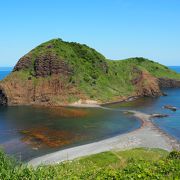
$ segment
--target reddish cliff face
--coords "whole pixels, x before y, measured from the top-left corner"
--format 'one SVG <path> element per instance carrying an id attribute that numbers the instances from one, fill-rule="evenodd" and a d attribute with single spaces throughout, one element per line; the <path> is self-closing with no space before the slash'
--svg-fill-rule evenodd
<path id="1" fill-rule="evenodd" d="M 64 105 L 68 103 L 68 102 L 72 100 L 69 98 L 79 99 L 83 97 L 78 91 L 77 88 L 70 84 L 67 79 L 63 77 L 62 79 L 55 75 L 48 79 L 43 78 L 39 78 L 35 81 L 30 79 L 23 80 L 14 75 L 13 78 L 1 83 L 3 87 L 4 91 L 0 90 L 0 102 L 1 104 L 16 105 L 24 104 L 28 105 L 28 104 L 49 105 Z"/>
<path id="2" fill-rule="evenodd" d="M 136 95 L 139 96 L 149 96 L 153 97 L 162 95 L 161 91 L 159 86 L 158 79 L 152 76 L 149 72 L 145 71 L 142 71 L 135 68 L 134 71 L 137 75 L 137 77 L 135 77 L 132 81 L 133 85 L 135 85 L 136 89 Z"/>

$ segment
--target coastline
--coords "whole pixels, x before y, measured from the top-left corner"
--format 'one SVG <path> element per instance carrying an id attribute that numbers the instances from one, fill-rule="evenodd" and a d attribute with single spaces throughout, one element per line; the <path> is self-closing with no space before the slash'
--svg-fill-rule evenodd
<path id="1" fill-rule="evenodd" d="M 74 147 L 62 150 L 35 158 L 29 161 L 27 164 L 31 166 L 36 167 L 40 165 L 44 165 L 60 163 L 61 162 L 71 160 L 85 156 L 86 156 L 106 151 L 110 151 L 123 150 L 141 147 L 152 148 L 160 148 L 169 151 L 171 151 L 175 149 L 179 150 L 180 148 L 180 143 L 174 138 L 170 136 L 156 126 L 154 124 L 151 119 L 152 119 L 152 115 L 150 115 L 143 113 L 135 111 L 126 111 L 132 113 L 133 113 L 135 117 L 139 118 L 142 122 L 142 126 L 139 128 L 133 131 L 110 138 L 92 143 L 87 144 Z"/>
<path id="2" fill-rule="evenodd" d="M 125 97 L 116 101 L 112 101 L 104 103 L 99 103 L 98 101 L 92 100 L 80 100 L 71 104 L 64 105 L 64 107 L 70 107 L 85 108 L 101 108 L 103 106 L 115 104 L 120 103 L 133 101 L 142 97 L 143 96 L 127 96 L 129 97 Z"/>

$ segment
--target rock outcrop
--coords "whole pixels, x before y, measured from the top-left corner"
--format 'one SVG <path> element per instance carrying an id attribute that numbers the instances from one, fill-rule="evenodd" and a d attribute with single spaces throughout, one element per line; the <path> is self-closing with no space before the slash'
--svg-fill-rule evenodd
<path id="1" fill-rule="evenodd" d="M 33 66 L 32 59 L 32 57 L 28 55 L 26 55 L 21 58 L 19 60 L 15 66 L 13 70 L 13 71 L 17 71 L 24 70 L 28 69 L 28 68 Z"/>
<path id="2" fill-rule="evenodd" d="M 168 109 L 172 111 L 177 111 L 178 109 L 178 108 L 170 105 L 166 105 L 162 107 L 165 109 Z"/>
<path id="3" fill-rule="evenodd" d="M 11 81 L 3 82 L 2 84 L 4 91 L 0 88 L 0 104 L 3 105 L 7 104 L 10 105 L 28 105 L 32 104 L 41 105 L 62 105 L 68 103 L 67 99 L 69 96 L 69 98 L 73 97 L 79 99 L 77 98 L 82 98 L 82 97 L 76 88 L 69 83 L 68 82 L 68 78 L 63 77 L 62 79 L 55 75 L 48 79 L 41 78 L 37 78 L 35 82 L 31 79 L 27 79 L 22 81 L 23 80 L 17 77 L 16 77 Z"/>
<path id="4" fill-rule="evenodd" d="M 178 80 L 167 78 L 158 78 L 159 86 L 162 88 L 173 88 L 180 87 L 180 80 Z"/>
<path id="5" fill-rule="evenodd" d="M 8 103 L 8 99 L 6 95 L 6 94 L 1 86 L 0 87 L 0 106 L 6 106 Z"/>
<path id="6" fill-rule="evenodd" d="M 35 61 L 34 64 L 35 76 L 38 77 L 45 77 L 53 75 L 61 75 L 59 74 L 66 75 L 73 74 L 73 72 L 70 68 L 68 64 L 63 60 L 59 60 L 57 56 L 50 54 L 46 54 L 48 55 L 38 57 Z"/>
<path id="7" fill-rule="evenodd" d="M 168 117 L 170 115 L 164 114 L 152 114 L 151 117 L 154 118 L 161 118 Z"/>
<path id="8" fill-rule="evenodd" d="M 159 86 L 157 78 L 153 77 L 149 72 L 145 71 L 138 70 L 136 67 L 133 71 L 135 71 L 137 75 L 137 77 L 135 77 L 132 81 L 132 82 L 136 87 L 136 94 L 137 96 L 141 96 L 154 97 L 162 95 L 162 93 Z"/>
<path id="9" fill-rule="evenodd" d="M 73 70 L 70 67 L 67 62 L 66 63 L 63 59 L 59 59 L 59 57 L 55 54 L 51 52 L 47 52 L 46 54 L 36 57 L 34 61 L 32 63 L 32 60 L 29 55 L 27 55 L 23 57 L 19 60 L 17 64 L 14 68 L 13 71 L 19 71 L 23 70 L 32 69 L 31 74 L 32 76 L 39 77 L 45 77 L 53 75 L 66 75 L 73 74 Z"/>

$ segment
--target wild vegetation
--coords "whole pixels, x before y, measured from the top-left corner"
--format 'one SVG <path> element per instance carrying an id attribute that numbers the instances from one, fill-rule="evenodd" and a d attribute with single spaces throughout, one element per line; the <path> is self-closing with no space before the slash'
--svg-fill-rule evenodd
<path id="1" fill-rule="evenodd" d="M 46 166 L 40 166 L 36 168 L 29 167 L 20 163 L 18 163 L 13 159 L 6 155 L 1 151 L 0 154 L 0 179 L 6 180 L 7 179 L 24 179 L 76 179 L 115 179 L 154 179 L 180 179 L 180 152 L 174 151 L 170 153 L 163 150 L 157 149 L 147 149 L 139 148 L 137 149 L 129 150 L 117 152 L 105 152 L 98 154 L 93 155 L 79 159 L 62 163 L 56 165 Z"/>

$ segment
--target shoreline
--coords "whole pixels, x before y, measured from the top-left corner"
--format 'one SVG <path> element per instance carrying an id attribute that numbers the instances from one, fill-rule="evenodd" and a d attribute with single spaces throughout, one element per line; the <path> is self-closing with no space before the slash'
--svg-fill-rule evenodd
<path id="1" fill-rule="evenodd" d="M 126 102 L 130 102 L 140 98 L 143 96 L 130 96 L 128 97 L 124 97 L 123 99 L 116 101 L 109 102 L 103 103 L 98 103 L 97 101 L 87 100 L 86 99 L 85 103 L 80 100 L 80 101 L 70 104 L 66 105 L 63 106 L 66 107 L 75 107 L 79 108 L 77 107 L 82 108 L 101 108 L 103 106 L 115 104 Z"/>
<path id="2" fill-rule="evenodd" d="M 118 135 L 114 137 L 87 144 L 69 148 L 51 153 L 35 158 L 31 160 L 27 163 L 28 165 L 36 167 L 40 165 L 45 165 L 56 164 L 65 161 L 71 160 L 85 156 L 95 154 L 106 151 L 116 151 L 129 149 L 141 147 L 152 148 L 160 148 L 169 151 L 171 151 L 175 149 L 178 150 L 180 149 L 180 144 L 177 140 L 166 133 L 156 126 L 152 121 L 152 115 L 147 114 L 135 111 L 126 111 L 124 112 L 129 112 L 135 114 L 133 115 L 142 121 L 142 126 L 139 128 L 127 133 Z"/>
<path id="3" fill-rule="evenodd" d="M 79 101 L 74 103 L 60 106 L 61 107 L 68 107 L 83 108 L 102 108 L 104 106 L 116 104 L 120 103 L 129 102 L 136 100 L 142 97 L 143 96 L 128 96 L 130 97 L 126 97 L 120 100 L 110 102 L 102 103 L 98 103 L 97 101 L 87 100 L 86 100 L 87 102 L 85 103 L 80 100 L 80 103 Z"/>
<path id="4" fill-rule="evenodd" d="M 8 106 L 25 106 L 42 107 L 46 107 L 50 108 L 57 107 L 67 107 L 84 108 L 99 108 L 107 105 L 118 104 L 116 103 L 130 102 L 138 99 L 144 97 L 142 96 L 127 96 L 129 97 L 125 97 L 116 101 L 104 102 L 104 103 L 93 100 L 88 99 L 86 100 L 80 100 L 76 102 L 68 104 L 69 103 L 60 104 L 56 105 L 58 104 L 38 104 L 34 103 L 24 104 L 8 104 Z"/>

